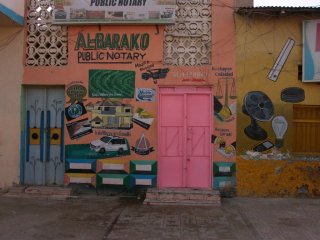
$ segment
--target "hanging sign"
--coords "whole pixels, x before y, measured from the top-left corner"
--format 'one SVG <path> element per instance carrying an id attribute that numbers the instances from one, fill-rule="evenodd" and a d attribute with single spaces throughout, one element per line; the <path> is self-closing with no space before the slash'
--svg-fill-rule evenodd
<path id="1" fill-rule="evenodd" d="M 56 24 L 110 24 L 128 23 L 133 24 L 167 24 L 174 23 L 175 19 L 176 0 L 54 0 L 53 23 Z"/>

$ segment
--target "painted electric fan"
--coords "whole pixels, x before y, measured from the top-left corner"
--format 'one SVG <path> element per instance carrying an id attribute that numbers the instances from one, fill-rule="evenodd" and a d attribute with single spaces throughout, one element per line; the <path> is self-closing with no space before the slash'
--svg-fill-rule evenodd
<path id="1" fill-rule="evenodd" d="M 244 98 L 244 104 L 242 109 L 243 113 L 244 113 L 250 117 L 251 121 L 250 125 L 246 127 L 244 131 L 246 135 L 250 138 L 254 140 L 263 140 L 267 138 L 267 132 L 261 127 L 257 123 L 257 121 L 269 121 L 272 119 L 274 112 L 274 108 L 272 102 L 268 96 L 264 93 L 260 91 L 253 91 L 248 93 Z"/>

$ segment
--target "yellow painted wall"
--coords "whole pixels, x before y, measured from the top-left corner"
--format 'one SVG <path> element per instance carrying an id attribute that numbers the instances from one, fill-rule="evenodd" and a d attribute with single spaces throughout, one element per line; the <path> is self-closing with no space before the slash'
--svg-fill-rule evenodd
<path id="1" fill-rule="evenodd" d="M 0 145 L 0 191 L 5 189 L 15 183 L 19 184 L 19 170 L 20 148 L 20 97 L 23 69 L 22 61 L 23 43 L 23 33 L 22 28 L 16 28 L 2 27 L 0 30 L 0 78 L 1 85 L 0 92 L 1 99 L 0 104 L 0 120 L 1 124 Z"/>
<path id="2" fill-rule="evenodd" d="M 320 16 L 293 13 L 289 14 L 273 16 L 268 13 L 263 14 L 254 14 L 249 17 L 245 17 L 238 14 L 235 17 L 237 33 L 236 37 L 237 39 L 236 47 L 237 55 L 236 59 L 237 85 L 237 92 L 238 96 L 237 103 L 237 154 L 239 155 L 252 148 L 263 141 L 258 141 L 252 140 L 245 135 L 244 129 L 250 122 L 250 118 L 246 115 L 242 113 L 243 100 L 246 94 L 251 91 L 262 91 L 267 94 L 272 101 L 275 109 L 274 116 L 278 115 L 282 115 L 288 120 L 288 130 L 285 136 L 284 145 L 281 149 L 282 152 L 292 151 L 292 141 L 293 137 L 292 124 L 292 114 L 293 104 L 281 101 L 280 94 L 282 90 L 289 87 L 296 87 L 303 88 L 305 92 L 305 100 L 299 104 L 320 104 L 319 92 L 320 88 L 320 84 L 312 83 L 302 83 L 298 78 L 298 65 L 302 63 L 302 47 L 303 43 L 302 34 L 302 21 L 309 19 L 315 19 L 320 18 Z M 289 37 L 295 40 L 295 44 L 291 52 L 277 81 L 272 81 L 267 78 L 269 72 Z M 257 123 L 261 126 L 268 132 L 268 138 L 271 142 L 275 143 L 275 136 L 272 129 L 271 121 Z"/>
<path id="3" fill-rule="evenodd" d="M 241 157 L 237 157 L 237 192 L 238 196 L 271 197 L 289 197 L 307 196 L 311 197 L 320 196 L 320 162 L 313 161 L 289 160 L 247 160 Z"/>

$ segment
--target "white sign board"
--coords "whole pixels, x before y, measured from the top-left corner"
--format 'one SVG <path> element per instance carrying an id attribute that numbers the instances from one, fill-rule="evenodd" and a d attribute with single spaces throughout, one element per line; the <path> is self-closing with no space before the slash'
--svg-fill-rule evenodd
<path id="1" fill-rule="evenodd" d="M 119 24 L 123 23 L 128 24 L 167 24 L 174 23 L 175 19 L 176 0 L 54 0 L 53 21 L 54 24 L 79 24 L 83 25 L 90 24 Z"/>

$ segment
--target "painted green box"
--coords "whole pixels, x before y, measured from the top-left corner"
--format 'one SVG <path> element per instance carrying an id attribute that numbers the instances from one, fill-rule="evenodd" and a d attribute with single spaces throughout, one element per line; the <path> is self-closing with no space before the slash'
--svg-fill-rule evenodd
<path id="1" fill-rule="evenodd" d="M 67 158 L 65 162 L 65 168 L 66 172 L 80 172 L 78 173 L 85 172 L 96 172 L 96 160 L 94 159 L 69 159 Z"/>
<path id="2" fill-rule="evenodd" d="M 221 189 L 230 188 L 235 188 L 236 186 L 236 177 L 234 176 L 230 177 L 214 177 L 213 187 L 217 190 Z"/>
<path id="3" fill-rule="evenodd" d="M 130 155 L 130 151 L 129 150 L 125 151 L 120 155 L 119 155 L 118 151 L 107 151 L 104 153 L 98 153 L 93 150 L 90 149 L 90 144 L 73 144 L 69 145 L 66 145 L 65 149 L 66 153 L 66 158 L 75 159 L 79 159 L 83 158 L 90 159 L 102 159 L 126 155 Z"/>
<path id="4" fill-rule="evenodd" d="M 101 173 L 97 175 L 97 187 L 99 187 L 102 185 L 111 185 L 124 186 L 129 187 L 130 180 L 128 174 L 109 174 Z"/>
<path id="5" fill-rule="evenodd" d="M 153 160 L 132 160 L 130 163 L 130 173 L 133 174 L 141 174 L 156 175 L 157 173 L 157 161 Z"/>
<path id="6" fill-rule="evenodd" d="M 130 177 L 130 186 L 156 186 L 157 175 L 145 175 L 131 174 Z"/>
<path id="7" fill-rule="evenodd" d="M 213 169 L 214 177 L 225 176 L 234 176 L 234 175 L 236 171 L 236 164 L 231 162 L 215 162 L 213 165 Z"/>

